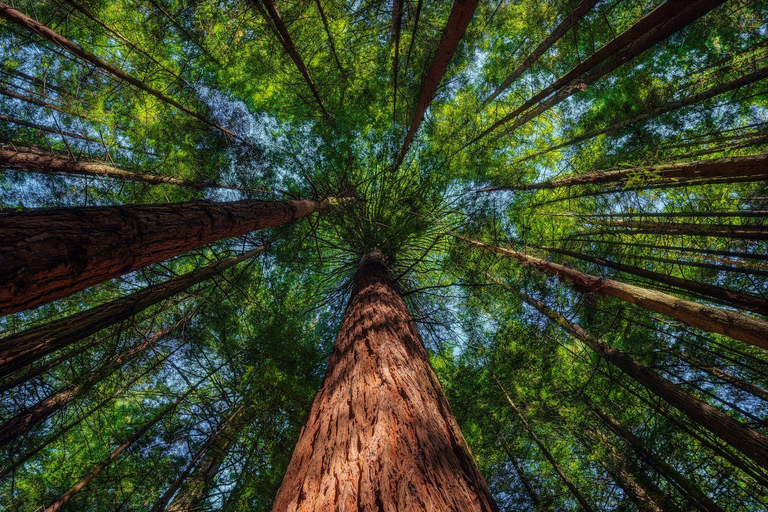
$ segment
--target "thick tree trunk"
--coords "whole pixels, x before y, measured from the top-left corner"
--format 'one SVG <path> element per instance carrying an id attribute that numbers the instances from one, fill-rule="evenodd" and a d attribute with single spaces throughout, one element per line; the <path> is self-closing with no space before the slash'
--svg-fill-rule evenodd
<path id="1" fill-rule="evenodd" d="M 623 264 L 562 249 L 547 247 L 538 247 L 543 250 L 572 257 L 635 275 L 672 286 L 681 289 L 718 299 L 735 306 L 768 315 L 768 300 L 719 287 L 647 270 L 642 268 Z"/>
<path id="2" fill-rule="evenodd" d="M 187 114 L 220 131 L 249 145 L 249 142 L 205 116 L 192 110 L 122 70 L 91 53 L 42 24 L 27 16 L 3 2 L 0 2 L 0 16 L 17 25 L 39 35 L 59 47 L 63 48 L 76 57 L 96 67 L 118 79 L 124 81 Z"/>
<path id="3" fill-rule="evenodd" d="M 136 346 L 109 360 L 85 378 L 67 386 L 34 405 L 20 412 L 0 425 L 0 447 L 4 446 L 25 434 L 56 412 L 64 408 L 73 400 L 81 396 L 93 386 L 105 378 L 140 354 L 153 346 L 178 326 L 180 322 L 166 328 L 147 338 Z"/>
<path id="4" fill-rule="evenodd" d="M 521 117 L 507 129 L 508 133 L 549 109 L 649 49 L 698 19 L 726 0 L 667 0 L 571 70 L 552 84 L 538 93 L 475 137 L 469 144 L 476 142 L 513 119 Z"/>
<path id="5" fill-rule="evenodd" d="M 88 310 L 41 325 L 0 339 L 0 377 L 7 375 L 52 352 L 65 347 L 104 328 L 129 318 L 137 313 L 194 285 L 208 279 L 233 266 L 264 251 L 263 247 L 249 251 L 238 256 L 225 259 L 213 264 L 138 291 Z"/>
<path id="6" fill-rule="evenodd" d="M 39 306 L 89 287 L 220 240 L 242 235 L 258 229 L 286 224 L 327 207 L 335 201 L 327 200 L 275 201 L 246 200 L 226 203 L 201 201 L 173 204 L 160 204 L 105 207 L 86 207 L 34 210 L 0 214 L 0 316 Z"/>
<path id="7" fill-rule="evenodd" d="M 497 508 L 465 442 L 435 374 L 416 328 L 385 264 L 376 254 L 364 257 L 359 266 L 352 293 L 322 387 L 317 393 L 307 422 L 301 434 L 273 507 L 273 512 L 336 510 L 399 510 L 418 511 L 437 510 L 492 511 Z"/>
<path id="8" fill-rule="evenodd" d="M 768 322 L 740 313 L 696 303 L 663 293 L 584 273 L 569 267 L 531 256 L 515 250 L 496 247 L 458 235 L 453 235 L 472 245 L 520 261 L 524 265 L 544 273 L 566 279 L 581 289 L 597 294 L 608 295 L 670 317 L 693 327 L 709 332 L 714 332 L 763 349 L 768 350 Z"/>
<path id="9" fill-rule="evenodd" d="M 703 224 L 642 221 L 612 220 L 590 220 L 591 224 L 614 228 L 623 228 L 619 232 L 628 234 L 643 233 L 716 237 L 751 240 L 768 240 L 768 226 L 754 225 Z"/>
<path id="10" fill-rule="evenodd" d="M 414 111 L 411 124 L 404 140 L 401 150 L 396 159 L 393 169 L 397 170 L 402 163 L 424 118 L 425 114 L 446 71 L 451 59 L 463 37 L 477 7 L 479 0 L 454 0 L 453 6 L 438 46 L 434 55 L 432 63 L 423 81 L 418 102 Z"/>
<path id="11" fill-rule="evenodd" d="M 768 469 L 768 437 L 763 435 L 739 422 L 639 363 L 633 358 L 590 334 L 577 324 L 571 322 L 559 313 L 549 308 L 537 300 L 518 292 L 520 297 L 574 337 L 582 342 L 609 363 L 615 366 L 660 398 L 679 410 L 695 423 L 708 430 L 762 467 Z"/>
<path id="12" fill-rule="evenodd" d="M 493 375 L 494 379 L 504 395 L 507 401 L 520 420 L 524 427 L 551 465 L 585 511 L 590 512 L 594 510 L 575 486 L 565 474 L 558 463 L 543 443 L 535 433 L 527 421 L 506 390 L 497 377 Z"/>
<path id="13" fill-rule="evenodd" d="M 221 185 L 214 182 L 199 183 L 167 176 L 156 175 L 127 171 L 103 162 L 79 161 L 66 156 L 40 152 L 28 149 L 18 150 L 6 146 L 0 148 L 0 168 L 51 174 L 91 176 L 102 177 L 153 184 L 167 184 L 181 186 L 194 189 L 219 188 L 246 190 L 240 187 Z M 259 192 L 267 192 L 263 190 Z"/>
<path id="14" fill-rule="evenodd" d="M 539 59 L 548 49 L 558 41 L 580 20 L 597 4 L 599 0 L 581 0 L 579 4 L 568 14 L 564 18 L 552 32 L 523 60 L 503 82 L 482 104 L 486 105 L 497 97 L 505 90 Z"/>
<path id="15" fill-rule="evenodd" d="M 598 417 L 612 430 L 642 459 L 648 462 L 667 480 L 681 490 L 697 509 L 709 512 L 725 512 L 716 503 L 663 459 L 645 446 L 644 442 L 625 428 L 615 419 L 601 409 L 590 406 Z"/>
<path id="16" fill-rule="evenodd" d="M 515 191 L 566 188 L 579 185 L 592 185 L 610 183 L 625 183 L 633 179 L 646 181 L 650 184 L 670 182 L 676 183 L 705 178 L 768 177 L 768 153 L 741 157 L 732 157 L 693 162 L 666 164 L 617 170 L 597 171 L 560 179 L 549 180 L 539 183 L 514 185 L 481 189 L 477 192 L 488 192 L 502 190 L 510 190 Z"/>

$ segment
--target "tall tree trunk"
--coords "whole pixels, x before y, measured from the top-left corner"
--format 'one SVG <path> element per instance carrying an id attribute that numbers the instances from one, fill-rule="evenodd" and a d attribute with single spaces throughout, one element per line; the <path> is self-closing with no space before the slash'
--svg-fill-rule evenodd
<path id="1" fill-rule="evenodd" d="M 768 437 L 763 435 L 739 422 L 639 363 L 633 358 L 590 334 L 577 324 L 571 322 L 559 313 L 549 308 L 539 301 L 519 292 L 514 291 L 525 301 L 530 304 L 574 337 L 582 342 L 610 364 L 614 365 L 657 396 L 679 410 L 695 423 L 708 430 L 762 467 L 768 469 Z"/>
<path id="2" fill-rule="evenodd" d="M 543 443 L 535 433 L 498 378 L 494 373 L 493 377 L 511 407 L 518 417 L 528 433 L 540 449 L 542 453 L 574 496 L 585 511 L 590 512 L 594 510 L 589 504 L 580 492 L 565 474 L 555 459 Z"/>
<path id="3" fill-rule="evenodd" d="M 104 328 L 129 318 L 150 306 L 175 295 L 193 285 L 209 279 L 227 269 L 262 252 L 263 246 L 237 256 L 225 259 L 213 264 L 138 291 L 88 310 L 55 320 L 0 339 L 0 377 L 7 375 L 52 352 L 65 347 Z"/>
<path id="4" fill-rule="evenodd" d="M 346 76 L 346 71 L 342 65 L 339 59 L 334 41 L 326 15 L 322 6 L 321 0 L 315 0 L 318 11 L 322 20 L 325 32 L 328 39 L 331 50 L 333 56 L 337 66 L 342 75 L 342 76 Z"/>
<path id="5" fill-rule="evenodd" d="M 322 113 L 327 118 L 331 118 L 330 114 L 323 104 L 322 99 L 317 89 L 301 56 L 298 51 L 286 26 L 273 0 L 251 0 L 254 2 L 267 23 L 275 30 L 278 40 L 286 52 L 294 63 L 310 89 Z"/>
<path id="6" fill-rule="evenodd" d="M 397 122 L 397 106 L 398 84 L 399 64 L 400 40 L 404 5 L 404 0 L 393 0 L 391 29 L 394 40 L 393 75 L 393 121 Z"/>
<path id="7" fill-rule="evenodd" d="M 570 13 L 568 13 L 552 32 L 529 54 L 497 88 L 489 97 L 484 100 L 483 105 L 487 105 L 497 97 L 505 90 L 527 70 L 550 48 L 558 41 L 580 20 L 597 4 L 599 0 L 581 0 Z"/>
<path id="8" fill-rule="evenodd" d="M 250 146 L 249 142 L 205 116 L 194 111 L 131 75 L 91 53 L 44 25 L 32 19 L 5 3 L 0 1 L 0 16 L 17 25 L 39 35 L 59 47 L 63 48 L 76 57 L 96 67 L 118 79 L 124 81 L 187 114 L 220 131 L 226 135 L 237 139 Z"/>
<path id="9" fill-rule="evenodd" d="M 768 316 L 768 300 L 755 296 L 745 294 L 720 287 L 651 271 L 638 267 L 623 264 L 562 249 L 547 247 L 537 247 L 543 250 L 568 256 L 642 277 L 678 288 L 718 299 L 733 305 L 763 314 Z"/>
<path id="10" fill-rule="evenodd" d="M 51 174 L 74 175 L 104 177 L 153 184 L 165 184 L 176 185 L 196 189 L 219 188 L 242 190 L 246 188 L 222 185 L 213 182 L 199 183 L 167 176 L 148 174 L 123 170 L 105 162 L 79 161 L 66 156 L 40 152 L 28 149 L 20 150 L 15 150 L 8 147 L 0 147 L 0 168 Z M 266 192 L 264 189 L 257 192 Z"/>
<path id="11" fill-rule="evenodd" d="M 672 182 L 676 183 L 705 178 L 722 177 L 726 178 L 745 177 L 768 177 L 768 154 L 763 154 L 740 157 L 731 157 L 692 162 L 676 163 L 624 169 L 597 171 L 559 179 L 549 180 L 539 183 L 514 185 L 481 189 L 477 192 L 488 192 L 502 190 L 511 190 L 515 191 L 564 188 L 580 185 L 590 185 L 610 183 L 625 183 L 633 179 L 646 180 L 649 184 Z"/>
<path id="12" fill-rule="evenodd" d="M 507 134 L 537 116 L 621 66 L 695 21 L 726 0 L 667 0 L 597 51 L 561 77 L 508 114 L 494 123 L 469 142 L 471 145 L 515 118 L 521 117 L 507 129 Z"/>
<path id="13" fill-rule="evenodd" d="M 99 382 L 143 352 L 147 350 L 175 329 L 182 322 L 178 322 L 147 338 L 136 346 L 109 360 L 88 376 L 73 383 L 56 392 L 34 405 L 27 408 L 0 424 L 0 447 L 4 446 L 28 432 L 56 412 L 64 408 L 72 401 L 80 397 Z"/>
<path id="14" fill-rule="evenodd" d="M 513 466 L 517 475 L 521 482 L 534 507 L 538 511 L 546 510 L 543 504 L 539 495 L 532 485 L 528 477 L 525 473 L 520 463 L 512 452 L 506 440 L 500 434 L 499 439 L 503 446 L 509 461 Z"/>
<path id="15" fill-rule="evenodd" d="M 620 424 L 617 420 L 601 409 L 594 407 L 590 405 L 595 414 L 613 431 L 642 459 L 648 462 L 667 480 L 681 490 L 696 508 L 708 512 L 724 512 L 722 508 L 696 486 L 681 474 L 661 457 L 646 447 L 644 442 Z"/>
<path id="16" fill-rule="evenodd" d="M 631 234 L 640 233 L 669 234 L 695 236 L 719 237 L 735 239 L 756 240 L 768 240 L 768 226 L 753 225 L 704 224 L 643 221 L 609 220 L 590 220 L 591 224 L 614 228 L 622 228 L 618 232 Z"/>
<path id="17" fill-rule="evenodd" d="M 596 130 L 574 137 L 569 140 L 520 159 L 515 163 L 521 163 L 556 150 L 588 140 L 603 134 L 616 134 L 620 130 L 634 124 L 646 121 L 667 113 L 701 102 L 711 99 L 717 96 L 743 87 L 768 77 L 768 67 L 764 67 L 751 73 L 725 83 L 691 95 L 679 100 L 662 105 L 629 119 L 611 124 L 604 128 Z"/>
<path id="18" fill-rule="evenodd" d="M 397 170 L 402 163 L 424 118 L 426 112 L 446 71 L 451 59 L 463 37 L 477 7 L 479 0 L 454 0 L 452 9 L 435 53 L 429 70 L 424 78 L 417 105 L 413 114 L 412 121 L 404 140 L 401 150 L 396 159 L 393 169 Z"/>
<path id="19" fill-rule="evenodd" d="M 483 511 L 498 510 L 466 444 L 431 365 L 415 325 L 387 267 L 376 253 L 362 259 L 358 269 L 352 293 L 328 367 L 322 388 L 318 392 L 273 506 L 273 512 L 323 510 L 400 510 L 417 511 L 440 510 Z"/>
<path id="20" fill-rule="evenodd" d="M 282 225 L 324 209 L 334 203 L 333 199 L 322 200 L 280 201 L 245 200 L 226 203 L 195 201 L 185 203 L 51 209 L 35 210 L 0 214 L 0 316 L 38 306 L 130 272 L 201 247 L 212 242 L 245 234 L 255 230 Z"/>
<path id="21" fill-rule="evenodd" d="M 663 293 L 584 273 L 569 267 L 531 256 L 515 250 L 496 247 L 458 235 L 454 236 L 472 245 L 520 261 L 524 266 L 532 268 L 544 273 L 569 280 L 580 289 L 599 294 L 608 295 L 670 317 L 696 328 L 709 332 L 714 332 L 763 349 L 768 350 L 768 322 L 740 313 L 696 303 Z"/>
<path id="22" fill-rule="evenodd" d="M 707 254 L 737 258 L 764 260 L 768 260 L 768 254 L 743 252 L 730 250 L 723 250 L 693 247 L 674 246 L 670 246 L 642 243 L 620 241 L 608 240 L 597 240 L 571 239 L 572 242 L 584 242 L 627 247 L 634 247 L 650 249 L 654 252 L 667 252 L 671 251 L 681 253 Z"/>
<path id="23" fill-rule="evenodd" d="M 15 124 L 36 130 L 76 139 L 94 143 L 102 146 L 106 145 L 104 141 L 95 138 L 80 134 L 30 122 L 10 117 L 0 114 L 0 121 Z M 133 149 L 116 144 L 114 144 L 114 147 L 131 151 Z"/>
<path id="24" fill-rule="evenodd" d="M 768 401 L 768 389 L 746 381 L 714 365 L 701 360 L 686 352 L 674 349 L 670 349 L 670 351 L 689 364 L 706 372 L 713 376 L 745 391 L 763 400 Z"/>

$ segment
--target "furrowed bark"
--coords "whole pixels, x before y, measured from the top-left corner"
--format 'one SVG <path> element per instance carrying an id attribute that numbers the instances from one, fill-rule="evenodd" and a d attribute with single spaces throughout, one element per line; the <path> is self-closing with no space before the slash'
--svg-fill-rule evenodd
<path id="1" fill-rule="evenodd" d="M 680 100 L 671 102 L 629 119 L 614 123 L 606 127 L 574 137 L 567 141 L 550 147 L 521 159 L 517 163 L 521 163 L 537 157 L 593 138 L 603 134 L 614 134 L 630 125 L 646 121 L 667 113 L 701 102 L 706 101 L 724 93 L 732 91 L 761 80 L 768 77 L 768 66 L 739 78 L 694 94 Z"/>
<path id="2" fill-rule="evenodd" d="M 531 256 L 515 250 L 496 247 L 458 235 L 454 236 L 476 247 L 518 260 L 525 266 L 547 274 L 566 279 L 581 289 L 604 295 L 608 295 L 675 319 L 688 325 L 709 332 L 714 332 L 768 351 L 768 322 L 741 313 L 699 304 L 663 293 L 584 273 L 569 267 Z"/>
<path id="3" fill-rule="evenodd" d="M 505 90 L 527 70 L 550 48 L 558 41 L 581 19 L 597 4 L 599 0 L 582 0 L 558 25 L 513 71 L 502 83 L 483 103 L 484 106 L 491 102 Z"/>
<path id="4" fill-rule="evenodd" d="M 386 265 L 377 255 L 369 255 L 360 262 L 352 293 L 328 367 L 322 388 L 318 392 L 273 506 L 273 512 L 328 510 L 400 510 L 417 511 L 437 510 L 492 511 L 498 510 L 466 444 L 435 374 L 413 321 Z"/>
<path id="5" fill-rule="evenodd" d="M 251 0 L 259 6 L 264 6 L 259 11 L 264 17 L 266 22 L 272 25 L 277 33 L 279 41 L 288 55 L 294 63 L 310 89 L 323 115 L 327 118 L 332 117 L 323 104 L 322 100 L 305 64 L 292 39 L 273 0 Z"/>
<path id="6" fill-rule="evenodd" d="M 768 469 L 768 438 L 756 431 L 735 420 L 723 412 L 696 397 L 638 362 L 628 355 L 592 335 L 577 324 L 571 322 L 561 314 L 549 308 L 539 301 L 519 292 L 515 292 L 526 302 L 534 307 L 575 338 L 581 341 L 607 362 L 620 369 L 638 383 L 687 416 L 690 420 L 711 432 L 719 438 L 762 467 Z"/>
<path id="7" fill-rule="evenodd" d="M 167 184 L 181 186 L 194 189 L 219 188 L 239 190 L 243 188 L 217 184 L 213 182 L 198 183 L 187 180 L 164 176 L 127 171 L 103 162 L 80 161 L 64 156 L 34 151 L 27 149 L 18 151 L 7 147 L 0 147 L 0 168 L 49 174 L 94 176 L 141 182 L 151 184 Z"/>
<path id="8" fill-rule="evenodd" d="M 52 352 L 65 347 L 104 328 L 129 318 L 148 307 L 173 296 L 195 284 L 202 282 L 264 251 L 263 246 L 237 256 L 225 259 L 213 264 L 138 291 L 88 310 L 41 325 L 0 339 L 0 377 L 7 375 Z"/>
<path id="9" fill-rule="evenodd" d="M 768 300 L 734 291 L 724 288 L 647 270 L 639 267 L 627 265 L 562 249 L 547 247 L 537 247 L 543 250 L 568 256 L 635 275 L 672 286 L 681 289 L 722 300 L 737 307 L 748 309 L 768 316 Z"/>
<path id="10" fill-rule="evenodd" d="M 85 378 L 67 386 L 34 405 L 20 412 L 0 425 L 0 448 L 25 434 L 56 412 L 66 407 L 71 401 L 80 397 L 96 384 L 140 354 L 153 346 L 176 328 L 179 324 L 175 324 L 147 338 L 135 347 L 111 359 Z"/>
<path id="11" fill-rule="evenodd" d="M 207 117 L 192 110 L 122 70 L 91 53 L 42 24 L 28 17 L 4 2 L 0 2 L 0 16 L 17 25 L 39 35 L 55 45 L 64 49 L 76 57 L 98 68 L 117 79 L 122 80 L 185 113 L 222 132 L 226 135 L 239 140 L 247 145 L 251 145 L 248 141 L 213 121 Z"/>
<path id="12" fill-rule="evenodd" d="M 542 453 L 550 463 L 561 479 L 565 484 L 585 511 L 590 512 L 594 510 L 575 486 L 565 474 L 557 462 L 549 451 L 530 426 L 527 421 L 495 374 L 493 374 L 494 379 L 501 390 L 509 404 L 518 417 L 528 433 L 540 449 Z"/>
<path id="13" fill-rule="evenodd" d="M 512 120 L 521 116 L 507 131 L 508 133 L 621 66 L 695 21 L 725 1 L 723 0 L 667 0 L 597 51 L 552 84 L 535 95 L 510 113 L 494 123 L 467 144 L 473 144 Z"/>
<path id="14" fill-rule="evenodd" d="M 590 406 L 599 419 L 630 447 L 640 458 L 647 461 L 667 480 L 680 489 L 697 509 L 709 512 L 725 512 L 713 500 L 676 470 L 661 457 L 646 447 L 644 442 L 620 424 L 617 420 L 601 409 Z"/>
<path id="15" fill-rule="evenodd" d="M 707 178 L 768 177 L 768 154 L 761 154 L 742 157 L 732 157 L 693 162 L 678 163 L 614 170 L 592 172 L 561 179 L 549 180 L 540 183 L 515 185 L 487 188 L 478 190 L 478 192 L 487 192 L 503 190 L 517 191 L 547 189 L 565 188 L 582 185 L 592 185 L 610 183 L 625 183 L 631 180 L 646 181 L 650 184 L 667 181 L 683 181 Z"/>
<path id="16" fill-rule="evenodd" d="M 687 223 L 678 223 L 643 221 L 609 220 L 590 220 L 591 224 L 614 228 L 630 228 L 620 230 L 620 232 L 632 234 L 639 233 L 671 234 L 693 236 L 704 236 L 751 240 L 768 240 L 768 226 L 754 225 L 703 224 Z"/>
<path id="17" fill-rule="evenodd" d="M 239 236 L 260 229 L 287 224 L 336 203 L 333 199 L 320 200 L 280 201 L 245 200 L 225 203 L 200 201 L 172 204 L 159 204 L 104 207 L 85 207 L 33 210 L 0 214 L 0 316 L 39 306 L 94 285 L 223 239 Z"/>
<path id="18" fill-rule="evenodd" d="M 396 159 L 393 170 L 397 170 L 402 163 L 424 118 L 425 114 L 446 71 L 451 59 L 463 37 L 477 7 L 479 0 L 454 0 L 453 6 L 429 70 L 423 82 L 418 102 L 412 118 L 412 122 L 406 135 L 400 152 Z"/>

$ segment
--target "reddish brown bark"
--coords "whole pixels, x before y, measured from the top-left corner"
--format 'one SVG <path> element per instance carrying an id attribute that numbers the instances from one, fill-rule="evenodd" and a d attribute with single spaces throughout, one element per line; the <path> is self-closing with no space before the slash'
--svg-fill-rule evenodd
<path id="1" fill-rule="evenodd" d="M 597 51 L 549 86 L 538 93 L 475 137 L 469 144 L 476 142 L 510 121 L 522 115 L 507 131 L 511 131 L 604 76 L 661 42 L 721 4 L 725 0 L 667 0 Z"/>
<path id="2" fill-rule="evenodd" d="M 768 322 L 737 312 L 709 306 L 689 301 L 660 292 L 584 273 L 569 267 L 531 256 L 515 250 L 496 247 L 458 235 L 453 235 L 472 245 L 519 261 L 526 266 L 547 274 L 567 279 L 580 288 L 595 293 L 612 296 L 655 312 L 671 317 L 695 328 L 724 335 L 736 340 L 768 350 Z"/>
<path id="3" fill-rule="evenodd" d="M 425 511 L 430 510 L 483 511 L 498 510 L 465 442 L 438 381 L 414 323 L 388 269 L 379 257 L 372 255 L 363 259 L 358 269 L 352 293 L 328 367 L 322 388 L 318 392 L 274 504 L 273 511 L 391 510 Z"/>
<path id="4" fill-rule="evenodd" d="M 220 240 L 245 234 L 255 230 L 282 225 L 328 207 L 334 200 L 272 201 L 247 200 L 225 203 L 198 201 L 183 203 L 34 210 L 0 214 L 0 316 L 39 306 L 102 282 Z"/>
<path id="5" fill-rule="evenodd" d="M 573 26 L 591 10 L 599 0 L 582 0 L 569 14 L 568 13 L 558 25 L 513 71 L 503 82 L 482 104 L 486 105 L 492 101 L 505 90 L 540 58 L 544 53 L 565 35 L 568 31 Z"/>
<path id="6" fill-rule="evenodd" d="M 478 4 L 478 0 L 454 0 L 453 6 L 428 73 L 424 78 L 418 102 L 414 112 L 411 124 L 404 140 L 403 145 L 394 165 L 395 170 L 400 166 L 406 155 L 424 118 L 425 114 L 446 71 L 451 59 L 466 31 L 467 27 L 473 16 Z"/>
<path id="7" fill-rule="evenodd" d="M 42 24 L 18 11 L 4 2 L 0 2 L 0 16 L 17 25 L 41 36 L 55 45 L 64 49 L 70 53 L 120 80 L 124 81 L 187 114 L 215 128 L 225 134 L 248 144 L 249 142 L 203 115 L 192 110 L 122 70 L 91 53 Z"/>
<path id="8" fill-rule="evenodd" d="M 642 268 L 623 264 L 562 249 L 547 247 L 539 247 L 544 250 L 572 257 L 632 274 L 675 287 L 718 299 L 739 307 L 748 309 L 768 316 L 768 300 L 755 296 L 745 294 L 724 288 L 647 270 Z"/>
<path id="9" fill-rule="evenodd" d="M 0 339 L 0 377 L 7 375 L 52 352 L 65 347 L 104 328 L 129 318 L 150 306 L 175 295 L 195 284 L 202 282 L 239 263 L 262 252 L 265 248 L 258 248 L 237 256 L 225 259 L 213 264 L 138 291 L 88 310 L 55 320 Z"/>
<path id="10" fill-rule="evenodd" d="M 750 156 L 721 158 L 704 161 L 667 164 L 633 168 L 592 172 L 561 179 L 549 180 L 539 183 L 514 185 L 482 189 L 477 192 L 486 192 L 502 190 L 514 190 L 512 191 L 564 188 L 580 185 L 592 185 L 610 183 L 625 183 L 633 179 L 646 181 L 650 184 L 669 182 L 676 182 L 708 178 L 763 177 L 768 177 L 768 153 Z"/>
<path id="11" fill-rule="evenodd" d="M 6 147 L 0 147 L 0 168 L 50 174 L 79 175 L 103 177 L 154 184 L 168 184 L 197 189 L 212 188 L 243 189 L 239 187 L 220 185 L 214 182 L 199 183 L 167 176 L 148 174 L 123 170 L 105 162 L 79 161 L 66 156 L 40 152 L 27 148 L 16 150 Z M 267 192 L 263 190 L 259 192 Z"/>

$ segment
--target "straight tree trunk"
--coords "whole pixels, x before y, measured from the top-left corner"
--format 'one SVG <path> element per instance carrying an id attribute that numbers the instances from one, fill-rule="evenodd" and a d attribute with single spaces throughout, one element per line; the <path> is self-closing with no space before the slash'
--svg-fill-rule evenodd
<path id="1" fill-rule="evenodd" d="M 520 117 L 507 131 L 507 134 L 537 116 L 621 66 L 695 21 L 725 1 L 723 0 L 667 0 L 579 64 L 549 86 L 538 93 L 507 115 L 497 121 L 468 143 L 475 143 L 497 129 L 514 119 Z"/>
<path id="2" fill-rule="evenodd" d="M 676 354 L 679 358 L 693 366 L 702 370 L 717 378 L 722 380 L 751 394 L 763 400 L 768 402 L 768 390 L 760 386 L 750 383 L 739 377 L 723 370 L 716 366 L 703 361 L 684 351 L 674 350 L 669 350 Z"/>
<path id="3" fill-rule="evenodd" d="M 648 270 L 638 267 L 623 264 L 562 249 L 547 247 L 537 247 L 543 250 L 568 256 L 635 275 L 672 286 L 677 288 L 721 300 L 732 305 L 760 313 L 768 316 L 768 300 L 755 296 L 749 295 L 712 285 L 701 283 Z"/>
<path id="4" fill-rule="evenodd" d="M 591 224 L 614 228 L 628 228 L 620 231 L 628 234 L 641 233 L 717 237 L 750 240 L 768 240 L 768 226 L 756 225 L 701 224 L 689 223 L 679 223 L 644 221 L 610 220 L 590 220 Z"/>
<path id="5" fill-rule="evenodd" d="M 39 306 L 95 285 L 223 239 L 239 236 L 259 229 L 286 224 L 332 205 L 336 200 L 273 201 L 247 200 L 224 203 L 193 201 L 188 203 L 45 209 L 0 214 L 0 316 Z"/>
<path id="6" fill-rule="evenodd" d="M 329 25 L 327 17 L 322 6 L 321 0 L 315 0 L 318 11 L 322 20 L 325 32 L 328 39 L 331 50 L 333 56 L 337 66 L 342 75 L 342 76 L 346 76 L 346 72 L 339 59 L 334 41 Z"/>
<path id="7" fill-rule="evenodd" d="M 768 351 L 768 322 L 740 313 L 696 303 L 663 293 L 584 273 L 569 267 L 531 256 L 515 250 L 496 247 L 458 235 L 454 236 L 472 245 L 520 261 L 524 266 L 532 268 L 544 273 L 566 279 L 582 290 L 604 295 L 608 295 L 670 317 L 693 327 L 709 332 L 714 332 Z"/>
<path id="8" fill-rule="evenodd" d="M 88 310 L 84 311 L 43 324 L 0 339 L 0 378 L 18 370 L 52 352 L 68 346 L 75 342 L 112 325 L 127 319 L 150 306 L 175 295 L 196 284 L 211 278 L 225 270 L 262 252 L 265 248 L 261 247 L 234 257 L 227 258 L 216 263 L 135 292 Z"/>
<path id="9" fill-rule="evenodd" d="M 607 362 L 620 369 L 638 383 L 683 413 L 692 421 L 708 430 L 762 467 L 768 469 L 768 438 L 756 431 L 735 420 L 718 409 L 703 401 L 639 363 L 633 358 L 590 334 L 577 324 L 572 323 L 561 314 L 549 308 L 539 301 L 519 292 L 515 292 L 525 301 L 530 304 L 575 338 L 581 341 Z"/>
<path id="10" fill-rule="evenodd" d="M 396 123 L 397 117 L 398 76 L 399 70 L 400 37 L 401 32 L 404 4 L 404 0 L 393 0 L 392 15 L 392 33 L 394 40 L 393 75 L 393 119 Z"/>
<path id="11" fill-rule="evenodd" d="M 119 80 L 124 81 L 185 113 L 220 131 L 225 134 L 249 145 L 249 142 L 205 116 L 192 110 L 122 70 L 91 53 L 44 25 L 32 19 L 5 3 L 0 1 L 0 16 L 11 22 L 40 36 L 57 46 L 63 48 L 76 57 L 98 68 Z"/>
<path id="12" fill-rule="evenodd" d="M 393 170 L 397 170 L 402 163 L 424 118 L 426 112 L 446 71 L 451 59 L 463 37 L 477 7 L 479 0 L 454 0 L 452 9 L 435 53 L 429 70 L 424 78 L 417 105 L 413 115 L 411 124 L 406 135 L 400 152 L 396 159 Z"/>
<path id="13" fill-rule="evenodd" d="M 85 378 L 67 386 L 34 405 L 23 410 L 0 425 L 0 447 L 2 447 L 27 433 L 56 412 L 64 408 L 72 401 L 80 397 L 99 382 L 143 352 L 153 346 L 176 328 L 181 321 L 147 338 L 135 347 L 109 360 Z"/>
<path id="14" fill-rule="evenodd" d="M 149 0 L 149 3 L 162 13 L 162 14 L 171 24 L 175 28 L 186 37 L 186 39 L 200 50 L 218 69 L 222 69 L 224 66 L 220 61 L 209 52 L 203 44 L 180 23 L 175 18 L 173 15 L 155 0 Z"/>
<path id="15" fill-rule="evenodd" d="M 516 405 L 499 380 L 494 373 L 493 377 L 511 407 L 518 417 L 528 433 L 540 449 L 542 453 L 551 465 L 585 511 L 590 512 L 594 510 L 575 486 L 565 474 L 555 459 L 543 443 L 538 437 L 528 423 L 526 419 Z"/>
<path id="16" fill-rule="evenodd" d="M 509 461 L 511 462 L 515 471 L 531 501 L 534 507 L 538 511 L 546 510 L 539 495 L 533 487 L 530 481 L 519 462 L 512 452 L 506 440 L 502 438 L 500 433 L 499 439 L 503 445 Z"/>
<path id="17" fill-rule="evenodd" d="M 0 147 L 0 168 L 50 174 L 92 176 L 111 178 L 157 185 L 166 184 L 181 186 L 194 189 L 217 188 L 246 190 L 240 187 L 221 185 L 214 182 L 197 183 L 192 181 L 165 176 L 127 171 L 103 162 L 79 161 L 66 156 L 40 152 L 27 149 L 17 151 L 7 147 Z M 263 189 L 258 192 L 267 192 Z"/>
<path id="18" fill-rule="evenodd" d="M 498 510 L 466 444 L 435 374 L 414 323 L 388 269 L 377 252 L 363 258 L 359 266 L 350 299 L 321 389 L 317 393 L 307 423 L 303 429 L 273 506 L 272 512 L 330 510 L 399 510 L 418 511 L 437 510 L 492 511 Z"/>
<path id="19" fill-rule="evenodd" d="M 681 474 L 661 457 L 646 447 L 644 442 L 620 424 L 617 420 L 601 409 L 590 406 L 599 419 L 619 437 L 642 459 L 648 462 L 667 480 L 681 490 L 697 509 L 709 512 L 724 512 L 722 508 L 696 486 Z"/>
<path id="20" fill-rule="evenodd" d="M 597 4 L 599 0 L 582 0 L 558 25 L 513 71 L 502 83 L 483 103 L 485 106 L 497 97 L 505 90 L 527 70 L 550 48 L 558 41 L 580 20 Z"/>
<path id="21" fill-rule="evenodd" d="M 635 247 L 647 249 L 651 249 L 655 252 L 658 251 L 701 254 L 707 254 L 737 258 L 747 259 L 768 260 L 768 254 L 742 252 L 738 251 L 676 246 L 669 246 L 630 242 L 606 240 L 593 241 L 580 239 L 572 239 L 573 242 L 595 242 L 607 245 L 615 245 L 627 247 Z"/>
<path id="22" fill-rule="evenodd" d="M 740 157 L 730 157 L 693 162 L 675 163 L 625 169 L 597 171 L 559 179 L 549 180 L 539 183 L 514 185 L 481 189 L 477 192 L 487 192 L 503 190 L 517 191 L 565 188 L 581 185 L 600 185 L 608 183 L 626 183 L 631 180 L 640 180 L 650 184 L 672 182 L 676 183 L 706 178 L 768 177 L 768 154 L 763 154 Z"/>

